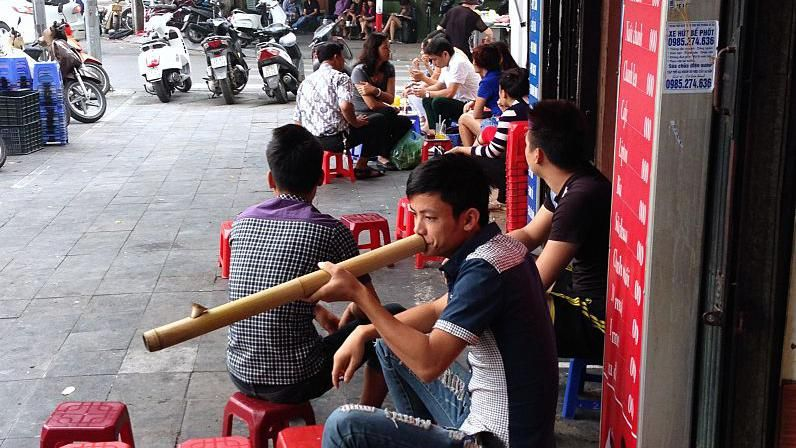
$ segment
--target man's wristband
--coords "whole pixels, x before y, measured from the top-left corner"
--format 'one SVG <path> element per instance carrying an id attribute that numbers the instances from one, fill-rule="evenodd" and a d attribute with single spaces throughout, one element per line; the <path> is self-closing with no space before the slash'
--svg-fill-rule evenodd
<path id="1" fill-rule="evenodd" d="M 425 96 L 425 98 L 430 98 L 431 96 L 430 91 L 426 91 Z"/>

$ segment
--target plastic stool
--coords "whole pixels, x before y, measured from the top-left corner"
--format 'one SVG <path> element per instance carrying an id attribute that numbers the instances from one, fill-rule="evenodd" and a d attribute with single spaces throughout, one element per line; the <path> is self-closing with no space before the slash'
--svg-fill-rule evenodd
<path id="1" fill-rule="evenodd" d="M 348 177 L 353 184 L 356 180 L 352 156 L 349 152 L 339 153 L 328 151 L 324 151 L 322 168 L 324 175 L 323 184 L 329 184 L 334 177 Z M 334 169 L 330 165 L 330 160 L 334 158 Z M 345 168 L 344 163 L 344 156 L 348 164 L 348 168 Z"/>
<path id="2" fill-rule="evenodd" d="M 341 221 L 352 233 L 359 249 L 375 249 L 382 246 L 382 237 L 385 245 L 391 242 L 389 234 L 389 225 L 387 219 L 376 213 L 364 213 L 360 214 L 342 215 Z M 369 230 L 370 242 L 366 244 L 359 244 L 359 235 L 363 230 Z"/>
<path id="3" fill-rule="evenodd" d="M 574 419 L 576 409 L 580 408 L 584 409 L 601 410 L 601 404 L 600 400 L 587 400 L 579 398 L 579 393 L 582 392 L 585 381 L 602 383 L 602 375 L 589 374 L 586 370 L 587 360 L 580 358 L 573 358 L 570 362 L 567 381 L 565 389 L 562 413 L 563 419 Z"/>
<path id="4" fill-rule="evenodd" d="M 407 224 L 408 220 L 408 215 L 411 215 L 408 198 L 405 197 L 400 199 L 397 206 L 396 219 L 396 225 L 395 238 L 398 240 L 411 235 L 414 233 L 413 227 L 409 227 Z"/>
<path id="5" fill-rule="evenodd" d="M 179 444 L 177 448 L 252 448 L 249 439 L 239 436 L 230 436 L 228 437 L 222 437 L 199 439 L 191 439 Z"/>
<path id="6" fill-rule="evenodd" d="M 230 398 L 225 407 L 222 422 L 222 437 L 231 436 L 233 416 L 237 416 L 247 424 L 249 432 L 249 440 L 252 448 L 267 448 L 269 440 L 276 442 L 277 434 L 283 429 L 288 427 L 291 420 L 295 418 L 301 418 L 309 425 L 315 425 L 314 412 L 310 403 L 306 402 L 298 404 L 277 404 L 247 396 L 237 391 Z"/>
<path id="7" fill-rule="evenodd" d="M 426 139 L 423 144 L 421 148 L 421 162 L 426 162 L 429 158 L 429 150 L 433 147 L 437 146 L 442 147 L 445 152 L 453 148 L 452 142 L 448 139 Z"/>
<path id="8" fill-rule="evenodd" d="M 57 448 L 75 441 L 100 442 L 111 442 L 119 440 L 134 448 L 133 432 L 126 405 L 120 402 L 64 402 L 59 404 L 44 424 L 41 431 L 40 448 Z"/>
<path id="9" fill-rule="evenodd" d="M 314 426 L 294 427 L 287 428 L 281 431 L 278 436 L 275 448 L 321 448 L 321 441 L 324 427 L 321 425 Z"/>
<path id="10" fill-rule="evenodd" d="M 218 264 L 221 268 L 221 278 L 229 278 L 231 250 L 229 241 L 229 237 L 232 229 L 233 221 L 229 220 L 223 222 L 221 226 L 220 234 L 219 253 Z"/>
<path id="11" fill-rule="evenodd" d="M 122 442 L 79 442 L 71 443 L 67 445 L 64 445 L 60 448 L 130 448 L 130 445 Z"/>

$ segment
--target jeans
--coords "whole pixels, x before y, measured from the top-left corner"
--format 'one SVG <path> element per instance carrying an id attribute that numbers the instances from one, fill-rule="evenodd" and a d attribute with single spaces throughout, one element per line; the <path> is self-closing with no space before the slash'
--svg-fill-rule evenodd
<path id="1" fill-rule="evenodd" d="M 326 448 L 347 447 L 413 448 L 428 447 L 456 447 L 475 446 L 478 435 L 469 436 L 457 430 L 469 413 L 470 398 L 467 387 L 471 373 L 455 362 L 438 378 L 430 383 L 423 383 L 394 355 L 383 341 L 376 342 L 376 351 L 392 399 L 398 411 L 392 411 L 359 405 L 346 405 L 339 408 L 330 415 L 325 424 L 322 447 Z"/>
<path id="2" fill-rule="evenodd" d="M 300 30 L 305 26 L 313 28 L 317 28 L 318 22 L 317 17 L 313 16 L 309 16 L 305 15 L 300 17 L 293 25 L 293 29 Z"/>
<path id="3" fill-rule="evenodd" d="M 331 375 L 334 355 L 357 326 L 371 323 L 366 319 L 355 319 L 331 334 L 322 339 L 321 348 L 324 358 L 324 362 L 319 372 L 312 376 L 298 383 L 286 385 L 266 385 L 245 383 L 230 373 L 233 384 L 245 395 L 276 403 L 287 403 L 291 404 L 300 403 L 319 397 L 333 387 Z M 375 352 L 374 345 L 369 342 L 365 344 L 363 361 L 371 368 L 380 369 L 380 363 Z M 383 306 L 393 315 L 403 312 L 405 308 L 399 304 L 391 303 Z"/>

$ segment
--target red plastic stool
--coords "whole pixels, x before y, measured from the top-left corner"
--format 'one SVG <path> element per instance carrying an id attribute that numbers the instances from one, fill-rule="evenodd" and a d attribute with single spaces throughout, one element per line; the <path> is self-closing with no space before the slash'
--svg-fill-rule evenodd
<path id="1" fill-rule="evenodd" d="M 452 142 L 448 139 L 426 139 L 423 144 L 421 148 L 421 162 L 426 162 L 429 158 L 429 150 L 433 147 L 438 146 L 442 147 L 445 152 L 453 148 Z"/>
<path id="2" fill-rule="evenodd" d="M 223 222 L 221 226 L 220 234 L 219 253 L 218 264 L 221 268 L 221 278 L 229 278 L 231 249 L 230 248 L 229 237 L 232 229 L 233 221 L 229 220 Z"/>
<path id="3" fill-rule="evenodd" d="M 64 445 L 60 448 L 130 448 L 130 445 L 122 442 L 79 442 L 71 443 L 67 445 Z"/>
<path id="4" fill-rule="evenodd" d="M 353 184 L 356 180 L 352 156 L 349 152 L 341 153 L 337 153 L 329 151 L 324 151 L 322 168 L 324 175 L 323 184 L 329 184 L 334 177 L 348 177 Z M 333 169 L 330 165 L 330 160 L 335 160 Z M 348 168 L 345 168 L 344 163 L 344 156 L 348 164 Z"/>
<path id="5" fill-rule="evenodd" d="M 179 444 L 177 448 L 252 448 L 249 439 L 239 436 L 230 436 L 228 437 L 222 437 L 199 439 L 191 439 Z"/>
<path id="6" fill-rule="evenodd" d="M 57 448 L 75 441 L 100 442 L 111 442 L 119 440 L 134 448 L 133 432 L 126 405 L 120 402 L 65 402 L 59 404 L 44 424 L 41 431 L 40 448 Z"/>
<path id="7" fill-rule="evenodd" d="M 361 213 L 363 214 L 342 215 L 341 221 L 352 233 L 359 249 L 375 249 L 382 246 L 382 237 L 384 245 L 391 243 L 389 232 L 389 225 L 387 219 L 376 213 Z M 368 230 L 370 235 L 370 242 L 366 244 L 359 244 L 359 235 L 363 230 Z"/>
<path id="8" fill-rule="evenodd" d="M 275 448 L 321 448 L 321 441 L 324 427 L 321 425 L 315 425 L 316 426 L 292 427 L 286 428 L 279 433 Z"/>
<path id="9" fill-rule="evenodd" d="M 269 440 L 276 441 L 277 434 L 283 429 L 288 427 L 291 420 L 297 418 L 301 418 L 309 425 L 315 425 L 314 412 L 310 403 L 306 402 L 298 404 L 277 404 L 247 396 L 237 391 L 230 398 L 225 407 L 222 422 L 222 436 L 230 436 L 232 429 L 232 420 L 234 415 L 246 422 L 249 430 L 249 439 L 252 448 L 267 448 Z"/>
<path id="10" fill-rule="evenodd" d="M 413 227 L 408 227 L 407 223 L 411 214 L 409 207 L 409 199 L 405 197 L 400 199 L 397 206 L 396 219 L 396 225 L 395 238 L 398 240 L 411 235 L 414 233 Z"/>

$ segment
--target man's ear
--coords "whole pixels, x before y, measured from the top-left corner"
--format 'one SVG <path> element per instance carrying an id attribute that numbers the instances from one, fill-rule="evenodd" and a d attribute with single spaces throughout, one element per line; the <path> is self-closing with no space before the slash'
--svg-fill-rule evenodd
<path id="1" fill-rule="evenodd" d="M 270 188 L 273 190 L 277 189 L 276 188 L 276 185 L 273 176 L 272 171 L 269 170 L 267 174 L 267 179 L 269 187 Z"/>
<path id="2" fill-rule="evenodd" d="M 319 172 L 319 177 L 318 177 L 316 185 L 318 186 L 322 186 L 323 185 L 324 177 L 324 171 L 321 169 Z"/>
<path id="3" fill-rule="evenodd" d="M 474 208 L 470 208 L 463 212 L 464 217 L 463 228 L 466 231 L 472 231 L 476 229 L 479 224 L 480 218 L 480 213 L 478 209 Z"/>

